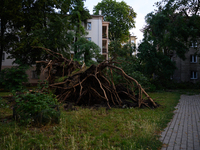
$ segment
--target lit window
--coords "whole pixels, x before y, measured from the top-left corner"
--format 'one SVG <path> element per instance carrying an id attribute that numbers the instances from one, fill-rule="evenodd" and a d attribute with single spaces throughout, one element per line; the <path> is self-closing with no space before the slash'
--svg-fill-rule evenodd
<path id="1" fill-rule="evenodd" d="M 197 55 L 191 55 L 190 58 L 190 62 L 193 63 L 197 63 Z"/>
<path id="2" fill-rule="evenodd" d="M 5 61 L 5 53 L 2 53 L 2 61 Z"/>
<path id="3" fill-rule="evenodd" d="M 91 30 L 91 22 L 87 22 L 87 30 Z"/>
<path id="4" fill-rule="evenodd" d="M 91 37 L 87 37 L 85 38 L 89 41 L 91 41 Z"/>
<path id="5" fill-rule="evenodd" d="M 191 79 L 197 79 L 198 78 L 197 74 L 198 76 L 197 71 L 191 71 Z"/>

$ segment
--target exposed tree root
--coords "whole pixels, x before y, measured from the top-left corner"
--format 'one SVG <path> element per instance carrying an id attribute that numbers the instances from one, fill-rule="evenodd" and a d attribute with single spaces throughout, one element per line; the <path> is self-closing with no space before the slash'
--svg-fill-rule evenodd
<path id="1" fill-rule="evenodd" d="M 58 100 L 64 102 L 69 103 L 73 103 L 77 105 L 92 106 L 98 104 L 105 106 L 109 108 L 114 107 L 145 107 L 154 108 L 158 107 L 158 104 L 154 102 L 152 98 L 148 95 L 138 82 L 133 78 L 129 76 L 120 68 L 114 65 L 115 62 L 111 61 L 105 61 L 96 66 L 92 64 L 88 69 L 85 65 L 81 66 L 78 62 L 64 58 L 61 54 L 55 53 L 48 49 L 44 49 L 51 55 L 55 58 L 54 60 L 44 61 L 39 61 L 36 63 L 45 63 L 46 65 L 45 69 L 48 69 L 48 77 L 47 77 L 49 84 L 49 88 L 55 89 L 55 93 L 57 96 Z M 124 78 L 126 83 L 115 85 L 113 78 L 114 73 L 120 75 Z"/>

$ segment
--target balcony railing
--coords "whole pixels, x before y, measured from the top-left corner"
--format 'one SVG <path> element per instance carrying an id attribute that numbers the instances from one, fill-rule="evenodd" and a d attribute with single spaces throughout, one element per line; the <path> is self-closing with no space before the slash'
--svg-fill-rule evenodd
<path id="1" fill-rule="evenodd" d="M 102 53 L 107 53 L 107 48 L 102 48 Z"/>
<path id="2" fill-rule="evenodd" d="M 103 39 L 104 38 L 107 38 L 107 34 L 102 34 Z"/>

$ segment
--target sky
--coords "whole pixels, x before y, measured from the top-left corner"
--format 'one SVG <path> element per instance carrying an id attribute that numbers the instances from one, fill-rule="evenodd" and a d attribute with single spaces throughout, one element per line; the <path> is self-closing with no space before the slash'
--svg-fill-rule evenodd
<path id="1" fill-rule="evenodd" d="M 123 0 L 128 5 L 132 7 L 133 9 L 137 14 L 135 21 L 136 22 L 135 25 L 137 27 L 130 30 L 131 35 L 133 35 L 137 37 L 137 45 L 143 38 L 143 34 L 140 30 L 145 26 L 145 19 L 144 19 L 147 14 L 151 12 L 156 8 L 153 6 L 155 2 L 162 1 L 160 0 Z M 87 0 L 83 3 L 85 3 L 85 7 L 90 11 L 90 14 L 93 14 L 93 7 L 97 5 L 99 1 L 100 2 L 102 1 L 100 0 Z M 122 0 L 117 0 L 115 1 L 121 2 Z"/>

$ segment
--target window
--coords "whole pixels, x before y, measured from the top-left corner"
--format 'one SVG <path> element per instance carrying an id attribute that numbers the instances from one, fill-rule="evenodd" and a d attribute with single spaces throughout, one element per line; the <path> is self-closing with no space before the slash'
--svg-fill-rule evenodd
<path id="1" fill-rule="evenodd" d="M 91 37 L 87 37 L 85 38 L 89 41 L 91 41 Z"/>
<path id="2" fill-rule="evenodd" d="M 5 61 L 5 53 L 2 53 L 2 61 Z"/>
<path id="3" fill-rule="evenodd" d="M 197 42 L 195 41 L 191 41 L 191 42 L 190 46 L 194 48 L 195 47 L 196 49 L 197 45 Z"/>
<path id="4" fill-rule="evenodd" d="M 87 22 L 87 30 L 91 30 L 91 22 Z"/>
<path id="5" fill-rule="evenodd" d="M 190 58 L 190 62 L 193 63 L 197 63 L 197 55 L 191 55 Z"/>
<path id="6" fill-rule="evenodd" d="M 198 76 L 197 71 L 191 71 L 191 79 L 197 79 L 198 78 L 197 74 Z"/>
<path id="7" fill-rule="evenodd" d="M 39 78 L 36 71 L 34 69 L 33 71 L 32 69 L 31 74 L 32 79 L 39 79 Z"/>

